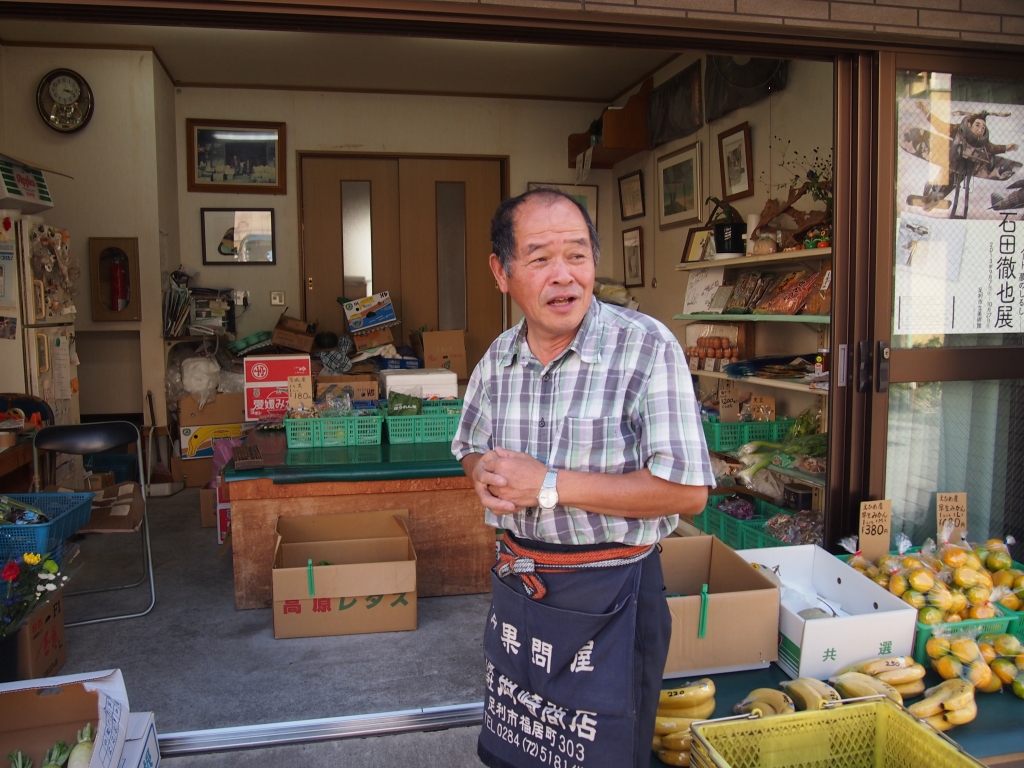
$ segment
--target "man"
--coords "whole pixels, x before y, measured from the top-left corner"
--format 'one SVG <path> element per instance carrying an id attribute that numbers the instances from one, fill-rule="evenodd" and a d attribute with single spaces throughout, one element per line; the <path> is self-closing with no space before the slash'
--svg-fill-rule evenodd
<path id="1" fill-rule="evenodd" d="M 507 530 L 492 577 L 493 594 L 484 637 L 486 665 L 485 720 L 477 750 L 482 761 L 493 768 L 551 765 L 618 768 L 648 765 L 659 693 L 671 628 L 656 543 L 676 527 L 679 514 L 694 515 L 703 508 L 713 479 L 683 351 L 669 330 L 648 316 L 597 302 L 592 293 L 600 242 L 585 210 L 571 198 L 554 190 L 534 190 L 502 203 L 493 219 L 490 265 L 498 285 L 523 311 L 525 320 L 499 337 L 474 371 L 468 386 L 462 420 L 452 447 L 486 508 L 486 523 Z"/>

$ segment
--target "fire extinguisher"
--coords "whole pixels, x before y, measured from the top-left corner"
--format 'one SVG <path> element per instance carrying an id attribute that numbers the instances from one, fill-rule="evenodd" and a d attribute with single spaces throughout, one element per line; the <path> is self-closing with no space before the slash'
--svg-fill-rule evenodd
<path id="1" fill-rule="evenodd" d="M 127 273 L 126 267 L 122 260 L 116 259 L 111 262 L 109 273 L 109 282 L 110 288 L 111 304 L 117 311 L 121 311 L 125 309 L 128 303 L 128 296 Z"/>

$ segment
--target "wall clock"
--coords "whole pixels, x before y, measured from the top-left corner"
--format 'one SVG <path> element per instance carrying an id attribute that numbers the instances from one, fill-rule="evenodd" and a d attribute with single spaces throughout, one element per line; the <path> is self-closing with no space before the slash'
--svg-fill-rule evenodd
<path id="1" fill-rule="evenodd" d="M 94 99 L 92 91 L 85 79 L 80 74 L 68 69 L 56 69 L 45 75 L 38 86 L 36 99 L 40 115 L 48 127 L 61 133 L 71 133 L 82 129 L 87 125 L 93 115 Z"/>

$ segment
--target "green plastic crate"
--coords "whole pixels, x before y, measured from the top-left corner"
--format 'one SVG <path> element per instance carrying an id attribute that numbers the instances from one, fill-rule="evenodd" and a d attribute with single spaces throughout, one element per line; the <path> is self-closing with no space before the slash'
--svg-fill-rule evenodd
<path id="1" fill-rule="evenodd" d="M 322 440 L 320 418 L 289 419 L 285 418 L 284 422 L 288 448 L 312 448 L 321 446 Z"/>
<path id="2" fill-rule="evenodd" d="M 330 447 L 365 445 L 379 445 L 381 441 L 381 433 L 383 417 L 375 411 L 373 415 L 326 417 L 320 419 L 321 427 L 322 447 Z"/>
<path id="3" fill-rule="evenodd" d="M 930 625 L 917 622 L 914 652 L 914 660 L 930 668 L 930 659 L 926 649 L 927 641 L 932 637 L 935 630 L 940 630 L 948 637 L 956 637 L 967 635 L 974 637 L 987 633 L 1001 633 L 1014 632 L 1014 627 L 1018 623 L 1017 614 L 998 605 L 993 606 L 999 615 L 991 619 L 966 619 L 960 622 L 952 623 L 942 623 Z"/>
<path id="4" fill-rule="evenodd" d="M 792 419 L 784 419 L 771 422 L 743 422 L 725 423 L 702 421 L 708 449 L 715 451 L 732 451 L 751 441 L 758 440 L 773 442 L 780 441 L 788 432 L 796 420 Z"/>
<path id="5" fill-rule="evenodd" d="M 455 436 L 461 414 L 432 413 L 425 413 L 420 415 L 402 416 L 385 416 L 388 429 L 388 441 L 393 444 L 450 442 Z"/>

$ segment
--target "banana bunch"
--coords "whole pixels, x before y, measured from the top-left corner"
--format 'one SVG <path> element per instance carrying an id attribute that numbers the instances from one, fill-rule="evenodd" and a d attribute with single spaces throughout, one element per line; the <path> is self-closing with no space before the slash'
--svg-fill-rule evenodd
<path id="1" fill-rule="evenodd" d="M 796 707 L 792 698 L 785 692 L 769 688 L 759 688 L 752 691 L 742 700 L 733 707 L 734 714 L 752 714 L 763 717 L 796 712 Z"/>
<path id="2" fill-rule="evenodd" d="M 925 691 L 925 698 L 908 707 L 909 711 L 917 717 L 925 721 L 940 731 L 946 731 L 957 725 L 971 722 L 977 715 L 977 707 L 974 694 L 975 688 L 969 681 L 961 679 L 950 679 Z"/>
<path id="3" fill-rule="evenodd" d="M 950 638 L 941 636 L 934 636 L 926 643 L 926 651 L 931 660 L 932 667 L 946 680 L 964 679 L 974 686 L 978 692 L 999 693 L 1004 685 L 1009 685 L 1017 697 L 1024 698 L 1024 644 L 1013 634 L 988 633 L 980 636 L 977 640 L 967 637 Z"/>
<path id="4" fill-rule="evenodd" d="M 867 659 L 840 670 L 837 677 L 852 673 L 858 673 L 874 679 L 875 693 L 882 693 L 900 704 L 904 698 L 912 698 L 921 695 L 925 689 L 924 677 L 927 669 L 909 656 L 889 656 Z M 870 695 L 863 686 L 863 681 L 853 683 L 863 693 L 855 694 L 861 696 Z"/>
<path id="5" fill-rule="evenodd" d="M 655 726 L 655 734 L 652 747 L 661 762 L 674 766 L 690 766 L 690 746 L 692 738 L 690 726 L 693 722 L 709 719 L 715 712 L 715 684 L 711 679 L 705 678 L 700 680 L 683 683 L 678 687 L 661 691 Z"/>
<path id="6" fill-rule="evenodd" d="M 836 689 L 825 683 L 812 678 L 800 677 L 794 680 L 780 682 L 780 686 L 787 695 L 791 697 L 798 711 L 815 711 L 823 709 L 827 703 L 839 702 L 842 698 Z"/>

